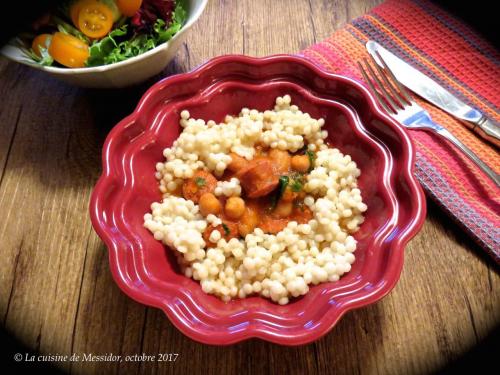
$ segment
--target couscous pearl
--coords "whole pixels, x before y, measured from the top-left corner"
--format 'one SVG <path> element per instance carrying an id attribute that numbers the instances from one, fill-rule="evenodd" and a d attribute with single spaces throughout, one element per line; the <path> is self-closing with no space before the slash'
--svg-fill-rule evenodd
<path id="1" fill-rule="evenodd" d="M 354 254 L 353 254 L 349 252 L 350 253 L 346 253 L 344 257 L 346 261 L 350 264 L 352 264 L 353 263 L 355 259 Z"/>
<path id="2" fill-rule="evenodd" d="M 281 305 L 283 305 L 288 304 L 289 300 L 287 297 L 283 297 L 279 299 L 278 303 Z"/>
<path id="3" fill-rule="evenodd" d="M 253 293 L 253 289 L 252 285 L 247 283 L 248 284 L 244 284 L 242 288 L 243 290 L 247 295 Z"/>

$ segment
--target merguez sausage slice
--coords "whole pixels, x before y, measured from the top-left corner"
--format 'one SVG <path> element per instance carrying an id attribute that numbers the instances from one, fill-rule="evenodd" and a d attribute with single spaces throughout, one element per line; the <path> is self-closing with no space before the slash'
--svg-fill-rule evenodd
<path id="1" fill-rule="evenodd" d="M 240 170 L 237 174 L 238 179 L 240 180 L 241 185 L 245 190 L 247 198 L 257 198 L 268 194 L 278 186 L 279 182 L 279 174 L 276 173 L 273 162 L 267 159 L 258 159 L 250 162 L 248 166 Z"/>

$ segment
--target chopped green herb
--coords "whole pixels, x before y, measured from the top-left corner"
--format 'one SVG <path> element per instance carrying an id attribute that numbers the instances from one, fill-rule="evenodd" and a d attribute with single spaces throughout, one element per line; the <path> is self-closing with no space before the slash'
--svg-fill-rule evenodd
<path id="1" fill-rule="evenodd" d="M 289 183 L 289 176 L 284 175 L 286 176 L 280 176 L 279 181 L 279 185 L 275 195 L 273 195 L 271 202 L 271 209 L 275 208 L 278 202 L 284 194 L 285 190 Z"/>
<path id="2" fill-rule="evenodd" d="M 230 230 L 228 226 L 224 223 L 222 223 L 222 226 L 224 230 L 225 234 L 225 235 L 229 235 L 230 234 Z"/>
<path id="3" fill-rule="evenodd" d="M 309 160 L 309 164 L 310 164 L 308 172 L 310 172 L 314 167 L 314 162 L 316 158 L 315 152 L 308 150 L 304 153 L 308 156 Z"/>
<path id="4" fill-rule="evenodd" d="M 305 182 L 304 181 L 304 174 L 297 172 L 293 172 L 290 177 L 291 179 L 290 183 L 290 187 L 293 192 L 298 192 L 302 191 Z"/>
<path id="5" fill-rule="evenodd" d="M 303 189 L 303 185 L 302 180 L 299 180 L 293 179 L 290 185 L 291 190 L 294 192 L 299 192 Z"/>
<path id="6" fill-rule="evenodd" d="M 202 187 L 206 185 L 206 180 L 204 178 L 200 177 L 196 177 L 195 180 L 195 182 L 198 187 Z"/>
<path id="7" fill-rule="evenodd" d="M 283 195 L 287 186 L 289 183 L 289 176 L 281 176 L 279 179 L 279 188 L 278 192 L 277 201 L 279 201 Z"/>

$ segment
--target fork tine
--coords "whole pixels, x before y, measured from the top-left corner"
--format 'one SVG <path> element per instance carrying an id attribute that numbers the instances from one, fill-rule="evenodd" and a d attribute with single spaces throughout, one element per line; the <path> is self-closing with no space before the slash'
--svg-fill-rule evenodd
<path id="1" fill-rule="evenodd" d="M 404 108 L 404 104 L 400 102 L 397 98 L 393 98 L 389 92 L 386 89 L 383 83 L 375 72 L 371 65 L 365 57 L 364 59 L 363 59 L 368 70 L 369 74 L 376 83 L 381 92 L 383 96 L 393 108 L 394 112 L 398 113 L 397 112 L 397 111 Z M 397 100 L 398 102 L 395 101 Z"/>
<path id="2" fill-rule="evenodd" d="M 370 53 L 369 57 L 375 67 L 376 70 L 381 77 L 386 86 L 387 86 L 392 94 L 392 97 L 397 101 L 401 108 L 403 108 L 407 105 L 411 105 L 411 102 L 407 100 L 405 96 L 399 93 L 396 85 L 391 82 L 387 76 L 386 70 L 381 67 L 380 66 L 375 59 Z"/>
<path id="3" fill-rule="evenodd" d="M 372 81 L 368 76 L 362 64 L 358 61 L 357 63 L 363 77 L 370 87 L 372 91 L 375 95 L 376 96 L 378 101 L 385 110 L 390 114 L 396 114 L 396 112 L 393 108 L 388 106 L 385 101 L 384 99 L 375 87 Z"/>
<path id="4" fill-rule="evenodd" d="M 397 86 L 400 92 L 409 105 L 413 104 L 413 99 L 408 91 L 397 79 L 378 51 L 375 51 L 375 53 L 379 59 L 382 63 L 384 69 L 392 80 Z M 370 55 L 372 57 L 373 61 L 375 59 Z"/>

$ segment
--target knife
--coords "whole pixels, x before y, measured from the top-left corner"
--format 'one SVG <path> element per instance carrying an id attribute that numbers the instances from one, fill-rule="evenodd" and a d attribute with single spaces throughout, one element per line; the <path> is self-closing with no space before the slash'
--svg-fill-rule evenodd
<path id="1" fill-rule="evenodd" d="M 382 68 L 384 66 L 375 53 L 377 51 L 398 80 L 405 86 L 423 98 L 462 121 L 466 126 L 488 141 L 500 148 L 500 124 L 487 117 L 477 109 L 471 107 L 456 97 L 436 82 L 383 47 L 374 41 L 367 41 L 366 46 L 368 51 Z"/>

